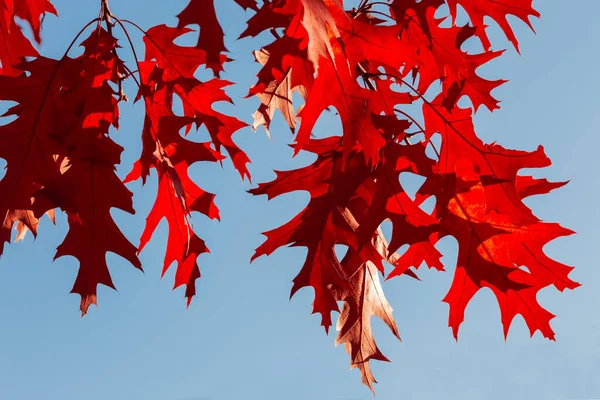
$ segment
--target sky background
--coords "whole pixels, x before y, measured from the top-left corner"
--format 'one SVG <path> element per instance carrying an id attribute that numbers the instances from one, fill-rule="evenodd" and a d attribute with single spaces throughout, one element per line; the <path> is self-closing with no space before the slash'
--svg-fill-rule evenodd
<path id="1" fill-rule="evenodd" d="M 193 165 L 192 177 L 205 189 L 217 194 L 216 201 L 221 210 L 221 224 L 196 215 L 193 226 L 213 252 L 199 257 L 203 276 L 197 283 L 198 295 L 186 311 L 182 288 L 172 293 L 174 268 L 160 281 L 167 229 L 165 221 L 141 255 L 145 275 L 113 254 L 107 258 L 118 292 L 99 287 L 99 308 L 93 307 L 85 318 L 80 319 L 78 295 L 69 295 L 79 264 L 70 257 L 51 262 L 57 245 L 61 243 L 68 227 L 62 215 L 55 228 L 47 219 L 41 225 L 39 237 L 7 247 L 0 263 L 0 399 L 15 400 L 359 400 L 372 398 L 357 370 L 349 371 L 349 358 L 343 347 L 334 348 L 335 331 L 327 337 L 319 325 L 319 317 L 310 315 L 313 293 L 306 288 L 288 302 L 291 281 L 303 264 L 305 249 L 282 249 L 249 265 L 253 249 L 264 240 L 260 233 L 286 222 L 308 203 L 307 193 L 286 195 L 271 201 L 245 193 L 251 184 L 242 182 L 228 161 L 223 165 Z M 487 142 L 495 140 L 507 147 L 531 150 L 543 143 L 555 166 L 535 173 L 553 180 L 572 180 L 565 189 L 527 201 L 541 219 L 559 222 L 579 234 L 557 240 L 545 248 L 550 256 L 577 267 L 570 277 L 584 284 L 577 291 L 561 293 L 550 287 L 539 294 L 541 304 L 559 316 L 552 323 L 558 342 L 548 342 L 538 332 L 531 340 L 522 317 L 516 318 L 505 343 L 496 301 L 490 290 L 482 290 L 469 305 L 457 344 L 447 326 L 447 305 L 441 301 L 450 286 L 456 255 L 456 244 L 448 238 L 440 246 L 449 272 L 420 271 L 422 283 L 405 277 L 386 282 L 384 286 L 404 341 L 400 344 L 379 320 L 373 319 L 378 344 L 392 364 L 372 362 L 378 400 L 478 399 L 600 399 L 600 274 L 598 264 L 600 169 L 598 165 L 600 114 L 600 55 L 599 0 L 568 2 L 534 1 L 543 18 L 534 22 L 536 36 L 522 23 L 513 23 L 521 44 L 521 57 L 512 49 L 485 67 L 485 76 L 511 80 L 494 93 L 504 103 L 493 115 L 483 109 L 476 117 L 476 129 Z M 222 77 L 237 82 L 228 92 L 237 104 L 219 107 L 249 123 L 258 100 L 243 98 L 259 70 L 250 52 L 269 42 L 269 34 L 236 42 L 249 15 L 228 0 L 219 0 L 217 6 L 232 59 Z M 255 134 L 248 128 L 235 135 L 235 140 L 251 156 L 254 183 L 274 179 L 273 170 L 300 167 L 312 159 L 304 154 L 291 159 L 291 136 L 280 115 L 276 116 L 270 141 L 261 129 Z M 99 13 L 96 0 L 53 0 L 61 18 L 46 17 L 41 53 L 59 58 L 80 28 Z M 110 2 L 116 16 L 133 20 L 145 28 L 162 23 L 173 25 L 187 1 L 130 0 Z M 113 137 L 126 148 L 118 174 L 125 176 L 140 151 L 141 105 L 124 104 L 120 130 Z M 154 177 L 143 189 L 139 183 L 130 184 L 138 214 L 113 213 L 131 242 L 137 243 L 156 192 Z M 338 122 L 331 115 L 318 122 L 317 135 L 340 134 Z M 508 48 L 506 40 L 496 40 L 496 48 Z M 494 37 L 499 38 L 497 26 L 490 27 Z"/>

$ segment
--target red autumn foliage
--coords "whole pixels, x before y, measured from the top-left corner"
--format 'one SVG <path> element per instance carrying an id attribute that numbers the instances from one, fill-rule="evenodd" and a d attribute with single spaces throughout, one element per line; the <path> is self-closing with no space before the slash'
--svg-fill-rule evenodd
<path id="1" fill-rule="evenodd" d="M 371 387 L 375 380 L 369 368 L 369 360 L 386 360 L 375 344 L 368 320 L 377 314 L 398 336 L 389 305 L 385 301 L 377 272 L 386 277 L 383 260 L 393 266 L 386 279 L 403 275 L 417 277 L 414 270 L 424 263 L 442 272 L 441 256 L 434 244 L 447 235 L 458 240 L 459 254 L 453 283 L 444 300 L 450 307 L 449 324 L 456 338 L 469 300 L 484 287 L 491 289 L 499 302 L 505 336 L 515 315 L 523 315 L 532 335 L 538 330 L 549 339 L 555 338 L 549 322 L 554 316 L 539 305 L 535 297 L 542 288 L 573 289 L 579 285 L 568 278 L 571 268 L 549 259 L 542 250 L 549 241 L 572 233 L 556 224 L 541 222 L 521 200 L 529 195 L 546 193 L 564 184 L 517 175 L 522 168 L 544 168 L 551 164 L 541 147 L 533 152 L 508 150 L 496 144 L 484 144 L 475 134 L 471 115 L 483 105 L 491 111 L 499 107 L 491 92 L 505 81 L 490 81 L 478 75 L 477 69 L 503 53 L 491 50 L 482 19 L 486 16 L 496 21 L 516 48 L 517 42 L 505 16 L 513 14 L 524 20 L 539 14 L 531 8 L 531 0 L 516 0 L 502 3 L 485 0 L 395 0 L 387 3 L 362 1 L 358 8 L 344 11 L 340 0 L 266 1 L 248 23 L 247 34 L 256 35 L 262 31 L 283 28 L 281 36 L 261 51 L 263 67 L 250 93 L 258 95 L 262 103 L 255 121 L 268 127 L 275 109 L 280 109 L 294 132 L 291 93 L 299 90 L 306 102 L 297 115 L 300 121 L 295 148 L 316 153 L 319 158 L 311 165 L 295 171 L 278 172 L 276 180 L 251 191 L 271 197 L 306 189 L 312 197 L 307 207 L 286 225 L 266 233 L 267 241 L 257 249 L 256 258 L 287 245 L 308 247 L 307 259 L 293 286 L 292 294 L 302 287 L 313 287 L 315 294 L 313 312 L 320 313 L 326 331 L 332 323 L 331 312 L 340 312 L 338 341 L 345 343 L 353 368 L 360 369 L 365 384 Z M 341 138 L 310 139 L 314 125 L 324 111 L 333 106 L 339 114 L 343 129 Z M 414 199 L 410 197 L 399 182 L 402 172 L 410 172 L 426 179 Z M 470 25 L 458 26 L 455 22 L 457 4 L 463 7 L 470 17 Z M 469 54 L 462 48 L 466 40 L 479 39 L 484 50 Z M 445 3 L 449 6 L 452 22 L 449 26 L 434 16 Z M 381 235 L 381 224 L 388 219 L 393 227 L 389 245 Z M 426 213 L 420 206 L 432 196 L 437 201 L 433 213 Z M 340 261 L 333 247 L 338 243 L 349 247 L 346 256 Z M 429 101 L 424 95 L 436 82 L 440 82 L 437 96 Z M 421 104 L 422 116 L 408 114 L 406 106 Z M 460 108 L 458 101 L 468 98 L 473 109 Z M 437 148 L 432 137 L 441 135 L 441 146 Z M 399 255 L 398 250 L 408 244 L 408 249 Z M 345 301 L 342 310 L 338 310 L 338 301 Z M 428 148 L 437 155 L 430 158 Z"/>
<path id="2" fill-rule="evenodd" d="M 480 77 L 478 68 L 503 54 L 493 50 L 484 23 L 485 16 L 496 22 L 516 49 L 519 45 L 506 16 L 512 15 L 530 24 L 529 18 L 539 16 L 529 0 L 419 0 L 363 1 L 348 11 L 340 0 L 234 0 L 252 14 L 242 38 L 271 31 L 276 39 L 254 55 L 262 67 L 249 94 L 262 102 L 254 117 L 253 129 L 264 126 L 268 132 L 274 113 L 279 110 L 295 136 L 294 152 L 307 151 L 318 156 L 312 164 L 294 171 L 278 171 L 276 179 L 251 190 L 251 194 L 273 197 L 300 190 L 310 193 L 310 204 L 289 222 L 266 233 L 267 240 L 256 250 L 253 260 L 288 245 L 308 248 L 304 263 L 293 283 L 292 294 L 305 287 L 314 289 L 313 313 L 319 313 L 326 332 L 333 325 L 332 312 L 339 312 L 337 344 L 344 344 L 364 383 L 373 390 L 370 360 L 387 361 L 375 342 L 370 323 L 372 316 L 380 317 L 398 339 L 400 334 L 383 291 L 382 280 L 407 275 L 414 278 L 421 264 L 444 271 L 436 245 L 441 238 L 452 235 L 458 243 L 458 259 L 453 282 L 444 300 L 449 306 L 449 324 L 456 338 L 468 303 L 481 288 L 489 288 L 498 299 L 505 336 L 515 316 L 522 315 L 530 330 L 554 340 L 550 322 L 554 315 L 540 306 L 535 298 L 540 290 L 551 285 L 561 291 L 578 287 L 568 276 L 572 269 L 547 257 L 542 248 L 553 239 L 573 233 L 559 225 L 540 221 L 522 201 L 529 196 L 543 194 L 565 185 L 518 174 L 522 169 L 547 167 L 551 163 L 541 146 L 533 152 L 510 150 L 477 138 L 472 115 L 482 106 L 493 112 L 499 106 L 491 91 L 505 82 Z M 161 220 L 167 219 L 169 230 L 163 273 L 176 262 L 175 287 L 184 286 L 188 305 L 195 293 L 195 280 L 201 276 L 196 258 L 209 250 L 190 224 L 190 212 L 197 211 L 215 220 L 220 217 L 212 194 L 203 190 L 190 178 L 188 170 L 195 162 L 220 162 L 229 156 L 242 178 L 249 178 L 247 155 L 235 143 L 232 136 L 247 124 L 214 110 L 214 103 L 231 101 L 223 90 L 232 83 L 217 78 L 228 58 L 213 0 L 192 0 L 179 15 L 177 27 L 158 25 L 147 30 L 111 14 L 106 0 L 101 0 L 101 17 L 90 22 L 59 61 L 38 55 L 34 45 L 40 42 L 41 23 L 46 14 L 57 14 L 49 0 L 0 0 L 0 99 L 16 103 L 5 115 L 15 117 L 0 128 L 0 157 L 7 162 L 6 173 L 0 181 L 0 254 L 16 224 L 19 241 L 28 230 L 36 236 L 39 218 L 60 209 L 68 215 L 69 231 L 56 256 L 74 256 L 81 265 L 72 292 L 80 295 L 82 314 L 95 302 L 98 283 L 114 288 L 106 263 L 106 252 L 116 253 L 141 270 L 137 254 L 147 244 Z M 115 173 L 123 149 L 109 137 L 118 126 L 120 101 L 127 100 L 122 83 L 133 78 L 139 87 L 136 100 L 145 103 L 142 154 L 123 183 Z M 145 183 L 153 168 L 158 176 L 158 194 L 137 248 L 123 235 L 109 213 L 113 207 L 133 214 L 132 194 L 124 183 L 139 179 Z M 145 51 L 132 68 L 120 59 L 115 28 L 143 31 Z M 332 108 L 339 114 L 343 136 L 313 139 L 314 126 L 324 112 Z M 425 179 L 415 196 L 409 196 L 399 179 L 407 171 Z M 196 46 L 183 46 L 174 42 L 197 25 L 200 31 Z M 211 140 L 203 143 L 187 139 L 193 128 L 205 127 Z M 67 54 L 89 26 L 89 36 L 81 42 L 83 53 L 73 59 Z M 216 78 L 203 82 L 196 78 L 199 68 L 211 69 Z M 483 50 L 472 54 L 464 50 L 465 41 L 479 41 Z M 470 22 L 463 26 L 456 24 L 458 6 L 463 8 Z M 381 226 L 386 220 L 392 223 L 392 239 L 386 241 Z M 16 20 L 27 22 L 33 33 L 32 44 Z M 305 100 L 300 110 L 291 101 L 295 91 Z M 444 5 L 449 7 L 448 21 L 435 17 Z M 346 245 L 348 252 L 339 260 L 334 246 Z M 423 211 L 423 202 L 435 198 L 433 212 Z M 408 112 L 417 106 L 423 110 L 418 116 Z M 468 100 L 472 107 L 459 106 L 459 100 Z"/>
<path id="3" fill-rule="evenodd" d="M 0 46 L 0 59 L 1 67 L 0 71 L 1 75 L 14 76 L 18 75 L 21 71 L 15 67 L 23 57 L 34 57 L 38 55 L 37 51 L 23 33 L 21 27 L 17 23 L 16 18 L 26 22 L 30 27 L 34 36 L 35 42 L 40 43 L 41 39 L 41 22 L 47 13 L 56 15 L 56 10 L 49 0 L 0 0 L 0 35 L 2 39 L 2 46 Z"/>

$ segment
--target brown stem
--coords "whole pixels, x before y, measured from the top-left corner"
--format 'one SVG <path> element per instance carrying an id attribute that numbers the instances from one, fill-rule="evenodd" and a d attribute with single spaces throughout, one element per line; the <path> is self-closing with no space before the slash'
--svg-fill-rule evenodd
<path id="1" fill-rule="evenodd" d="M 101 9 L 100 16 L 101 20 L 105 22 L 106 28 L 109 35 L 113 38 L 113 29 L 112 14 L 108 4 L 108 0 L 101 0 Z M 123 75 L 120 71 L 117 71 L 118 81 L 118 101 L 123 101 L 127 102 L 128 98 L 124 90 L 122 82 L 126 79 L 127 75 Z M 115 46 L 112 52 L 115 58 L 115 61 L 119 60 L 118 52 Z"/>
<path id="2" fill-rule="evenodd" d="M 111 17 L 112 15 L 108 4 L 108 0 L 101 0 L 101 19 L 107 22 L 108 26 L 111 22 Z"/>

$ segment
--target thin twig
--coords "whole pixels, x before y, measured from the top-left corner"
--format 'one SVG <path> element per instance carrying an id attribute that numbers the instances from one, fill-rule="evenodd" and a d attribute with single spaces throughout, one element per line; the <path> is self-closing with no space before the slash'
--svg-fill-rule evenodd
<path id="1" fill-rule="evenodd" d="M 108 4 L 108 0 L 101 0 L 101 20 L 105 22 L 107 31 L 110 36 L 113 37 L 113 23 L 111 19 L 112 15 Z M 123 88 L 123 84 L 122 83 L 125 79 L 124 75 L 122 75 L 120 71 L 117 70 L 118 84 L 118 101 L 123 101 L 127 102 L 128 100 L 127 96 Z M 116 45 L 112 52 L 116 62 L 119 58 Z"/>

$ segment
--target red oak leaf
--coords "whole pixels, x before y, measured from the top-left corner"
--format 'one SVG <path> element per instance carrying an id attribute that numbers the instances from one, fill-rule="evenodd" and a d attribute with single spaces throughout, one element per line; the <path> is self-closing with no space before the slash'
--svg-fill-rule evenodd
<path id="1" fill-rule="evenodd" d="M 245 153 L 239 149 L 232 139 L 233 134 L 246 125 L 237 119 L 213 110 L 213 104 L 220 101 L 231 101 L 222 89 L 230 83 L 216 79 L 204 83 L 193 76 L 201 65 L 210 66 L 211 62 L 203 49 L 176 45 L 173 40 L 188 32 L 188 28 L 175 28 L 159 25 L 148 30 L 144 39 L 146 46 L 145 61 L 140 63 L 141 84 L 137 99 L 143 99 L 146 107 L 146 114 L 142 136 L 143 146 L 141 158 L 126 179 L 127 182 L 141 178 L 144 182 L 153 167 L 158 173 L 159 187 L 156 201 L 147 219 L 146 227 L 140 241 L 140 250 L 144 248 L 161 220 L 165 217 L 169 225 L 169 235 L 163 269 L 163 275 L 173 263 L 177 263 L 175 288 L 185 285 L 188 305 L 196 292 L 195 281 L 201 275 L 196 259 L 201 254 L 209 251 L 203 240 L 198 237 L 192 228 L 190 213 L 196 211 L 214 219 L 219 217 L 218 210 L 214 202 L 214 195 L 204 191 L 193 182 L 188 173 L 189 166 L 200 161 L 217 162 L 224 159 L 219 150 L 225 147 L 242 177 L 250 176 L 246 166 L 249 160 Z M 211 138 L 211 142 L 199 143 L 188 140 L 181 136 L 180 129 L 187 135 L 193 123 L 198 128 L 205 126 Z M 179 97 L 183 105 L 183 115 L 178 117 L 173 107 L 173 96 Z"/>
<path id="2" fill-rule="evenodd" d="M 359 224 L 356 218 L 363 219 L 367 203 L 353 194 L 369 179 L 370 171 L 359 151 L 353 151 L 344 163 L 343 152 L 339 147 L 339 138 L 332 137 L 327 139 L 310 141 L 305 149 L 318 155 L 316 162 L 302 169 L 284 172 L 279 171 L 275 180 L 250 191 L 254 194 L 267 194 L 268 199 L 297 190 L 308 190 L 311 196 L 308 206 L 299 214 L 286 224 L 265 234 L 268 239 L 257 249 L 253 258 L 271 254 L 276 249 L 287 245 L 308 247 L 308 251 L 304 266 L 294 281 L 292 295 L 303 287 L 312 287 L 316 293 L 312 313 L 321 313 L 323 327 L 328 331 L 331 324 L 331 311 L 339 311 L 337 301 L 345 302 L 338 324 L 339 335 L 336 343 L 345 343 L 351 358 L 351 367 L 360 369 L 365 383 L 370 386 L 375 381 L 369 367 L 369 360 L 388 361 L 376 347 L 370 327 L 370 317 L 377 314 L 399 337 L 396 325 L 391 316 L 391 309 L 383 296 L 377 272 L 383 272 L 383 259 L 393 263 L 398 257 L 388 251 L 387 244 L 378 231 L 368 243 L 362 244 L 357 231 Z M 335 244 L 348 246 L 349 251 L 341 262 L 335 252 Z"/>
<path id="3" fill-rule="evenodd" d="M 546 167 L 551 163 L 540 148 L 533 152 L 507 150 L 496 144 L 487 145 L 475 136 L 470 110 L 454 108 L 452 115 L 440 106 L 440 100 L 423 105 L 427 136 L 437 132 L 443 136 L 437 173 L 442 174 L 441 180 L 447 180 L 449 175 L 454 175 L 455 188 L 438 197 L 439 208 L 447 208 L 447 212 L 440 213 L 444 230 L 456 238 L 459 244 L 459 258 L 453 285 L 445 299 L 450 305 L 450 325 L 457 337 L 459 326 L 464 318 L 464 311 L 469 301 L 481 287 L 489 287 L 498 299 L 501 310 L 505 334 L 507 334 L 512 320 L 516 314 L 522 314 L 532 334 L 539 329 L 546 338 L 554 339 L 554 334 L 549 324 L 552 315 L 539 306 L 536 300 L 537 291 L 552 284 L 560 290 L 577 288 L 578 284 L 567 278 L 571 268 L 549 259 L 542 250 L 547 243 L 556 238 L 573 233 L 555 224 L 542 223 L 521 200 L 528 194 L 526 187 L 532 187 L 531 194 L 547 192 L 553 187 L 543 181 L 534 183 L 517 175 L 520 169 Z M 526 266 L 529 272 L 520 270 L 519 266 Z"/>
<path id="4" fill-rule="evenodd" d="M 250 90 L 249 95 L 256 95 L 261 101 L 261 105 L 254 115 L 253 129 L 263 125 L 268 132 L 275 111 L 279 109 L 293 133 L 297 125 L 295 112 L 292 102 L 293 93 L 297 92 L 306 99 L 306 91 L 311 88 L 314 81 L 314 66 L 307 58 L 306 39 L 296 38 L 286 35 L 279 40 L 254 53 L 256 60 L 264 66 L 258 74 L 258 82 Z M 296 23 L 293 31 L 303 31 L 302 26 Z"/>
<path id="5" fill-rule="evenodd" d="M 179 19 L 178 30 L 189 25 L 199 25 L 200 31 L 197 48 L 206 52 L 207 62 L 207 67 L 212 69 L 216 77 L 223 69 L 223 64 L 222 53 L 226 51 L 224 43 L 224 34 L 216 15 L 214 0 L 191 0 L 187 7 L 176 17 Z"/>
<path id="6" fill-rule="evenodd" d="M 308 59 L 312 61 L 316 70 L 319 66 L 321 57 L 335 59 L 337 54 L 344 51 L 344 45 L 336 23 L 334 18 L 347 18 L 342 6 L 338 0 L 300 0 L 302 4 L 302 24 L 306 30 L 308 38 Z"/>
<path id="7" fill-rule="evenodd" d="M 60 61 L 39 58 L 22 66 L 29 73 L 14 77 L 0 77 L 6 81 L 2 87 L 6 90 L 13 90 L 12 100 L 18 103 L 9 113 L 17 116 L 16 120 L 1 128 L 0 138 L 7 146 L 15 146 L 10 153 L 1 154 L 8 162 L 7 173 L 0 183 L 2 187 L 1 213 L 5 216 L 3 226 L 3 240 L 9 240 L 11 221 L 17 219 L 35 233 L 36 221 L 30 219 L 32 210 L 36 218 L 55 208 L 60 208 L 68 213 L 70 230 L 57 251 L 57 257 L 69 255 L 78 259 L 80 266 L 73 292 L 81 295 L 81 310 L 84 315 L 90 304 L 96 304 L 96 290 L 98 283 L 114 288 L 106 263 L 106 252 L 113 252 L 127 259 L 136 267 L 141 267 L 136 255 L 136 248 L 123 236 L 110 215 L 110 210 L 115 207 L 133 214 L 132 195 L 123 185 L 115 172 L 115 165 L 119 163 L 122 149 L 108 137 L 109 129 L 118 127 L 118 107 L 119 95 L 110 85 L 117 84 L 124 71 L 122 63 L 115 57 L 116 41 L 106 30 L 98 28 L 83 42 L 84 53 L 75 59 L 65 57 Z"/>
<path id="8" fill-rule="evenodd" d="M 398 329 L 392 315 L 392 309 L 387 301 L 383 292 L 378 274 L 379 272 L 373 263 L 363 261 L 355 251 L 349 250 L 341 263 L 344 271 L 350 277 L 351 289 L 336 291 L 336 298 L 344 303 L 337 323 L 338 335 L 336 339 L 336 344 L 344 344 L 351 359 L 351 368 L 358 368 L 361 372 L 363 383 L 373 391 L 372 384 L 377 382 L 371 372 L 370 365 L 370 360 L 389 361 L 381 352 L 377 346 L 372 331 L 370 321 L 371 317 L 375 315 L 381 319 L 390 329 L 396 337 L 400 338 Z"/>
<path id="9" fill-rule="evenodd" d="M 371 327 L 371 317 L 376 315 L 385 323 L 396 337 L 400 339 L 397 326 L 392 315 L 392 309 L 385 298 L 378 273 L 383 272 L 379 265 L 381 257 L 390 263 L 394 263 L 398 258 L 398 254 L 391 252 L 381 230 L 377 229 L 368 242 L 376 249 L 375 258 L 361 250 L 357 252 L 353 246 L 349 246 L 348 250 L 341 263 L 344 272 L 349 277 L 348 286 L 339 288 L 332 287 L 336 300 L 344 302 L 337 324 L 338 335 L 335 344 L 344 343 L 351 360 L 351 368 L 356 368 L 360 370 L 363 383 L 374 392 L 373 383 L 377 383 L 371 371 L 370 360 L 389 362 L 376 345 L 374 336 Z M 359 188 L 358 193 L 367 195 L 353 198 L 343 212 L 344 220 L 355 233 L 360 227 L 360 222 L 364 221 L 370 198 L 368 192 Z"/>
<path id="10" fill-rule="evenodd" d="M 0 74 L 4 75 L 15 76 L 23 72 L 15 67 L 27 57 L 36 57 L 38 53 L 23 33 L 20 26 L 15 22 L 15 16 L 25 21 L 30 25 L 36 42 L 40 44 L 41 38 L 41 22 L 47 13 L 58 15 L 52 4 L 47 0 L 0 0 L 0 42 L 3 44 L 0 47 Z"/>
<path id="11" fill-rule="evenodd" d="M 158 129 L 158 122 L 163 115 L 172 115 L 170 110 L 172 106 L 169 96 L 176 95 L 182 100 L 185 115 L 193 117 L 205 125 L 218 151 L 223 147 L 227 150 L 242 177 L 250 177 L 246 165 L 250 161 L 246 154 L 237 147 L 232 138 L 233 134 L 246 125 L 237 119 L 215 111 L 212 107 L 214 102 L 223 101 L 232 102 L 223 90 L 230 82 L 215 79 L 204 83 L 195 78 L 194 74 L 200 66 L 209 63 L 203 50 L 177 45 L 173 40 L 190 31 L 186 28 L 180 29 L 160 25 L 150 29 L 145 36 L 147 66 L 143 66 L 156 88 L 152 96 L 160 96 L 159 101 L 154 101 L 152 106 L 155 110 L 149 115 L 153 121 L 154 129 Z M 152 97 L 146 94 L 147 86 L 143 81 L 143 87 L 138 96 L 147 98 Z M 156 62 L 156 68 L 151 67 Z"/>
<path id="12" fill-rule="evenodd" d="M 262 104 L 253 116 L 254 120 L 252 127 L 255 131 L 260 125 L 264 126 L 267 133 L 270 136 L 269 128 L 276 110 L 279 110 L 293 133 L 296 128 L 296 117 L 294 108 L 292 102 L 294 92 L 298 92 L 302 97 L 306 97 L 306 91 L 302 85 L 295 85 L 292 73 L 292 68 L 290 67 L 284 77 L 270 81 L 268 85 L 263 92 L 257 92 L 256 95 L 260 100 Z M 263 49 L 254 53 L 257 61 L 264 65 L 269 62 L 269 55 L 268 50 Z"/>
<path id="13" fill-rule="evenodd" d="M 33 32 L 35 41 L 40 44 L 41 40 L 41 24 L 44 18 L 47 13 L 58 15 L 56 9 L 49 0 L 3 0 L 5 3 L 6 10 L 14 10 L 14 15 L 27 22 L 30 26 Z"/>
<path id="14" fill-rule="evenodd" d="M 310 204 L 293 219 L 281 227 L 266 233 L 267 241 L 257 249 L 253 259 L 270 254 L 277 248 L 288 245 L 308 247 L 308 252 L 305 263 L 300 273 L 294 280 L 292 295 L 303 287 L 312 286 L 315 291 L 315 299 L 313 305 L 313 313 L 320 313 L 322 317 L 322 325 L 327 331 L 331 325 L 330 311 L 339 311 L 330 286 L 345 287 L 348 280 L 336 255 L 334 248 L 336 244 L 350 245 L 352 231 L 338 225 L 336 221 L 344 221 L 341 212 L 352 195 L 353 189 L 365 179 L 368 172 L 359 158 L 350 156 L 345 166 L 342 160 L 342 154 L 334 151 L 339 145 L 339 137 L 322 140 L 312 140 L 304 149 L 320 156 L 315 163 L 302 169 L 287 172 L 279 171 L 275 180 L 267 184 L 262 184 L 256 189 L 250 190 L 253 195 L 266 194 L 270 199 L 280 195 L 298 190 L 308 190 L 311 196 Z"/>
<path id="15" fill-rule="evenodd" d="M 512 44 L 518 49 L 518 42 L 508 21 L 507 16 L 511 15 L 520 19 L 533 29 L 530 21 L 530 17 L 539 17 L 540 15 L 532 6 L 532 0 L 503 0 L 499 1 L 491 0 L 446 0 L 454 19 L 457 15 L 457 6 L 459 5 L 465 10 L 474 26 L 477 28 L 477 35 L 481 40 L 484 48 L 488 49 L 492 46 L 485 30 L 486 26 L 484 22 L 485 17 L 490 18 L 498 24 Z"/>
<path id="16" fill-rule="evenodd" d="M 518 314 L 522 315 L 532 335 L 538 330 L 547 338 L 554 339 L 554 333 L 549 323 L 554 316 L 538 304 L 536 297 L 538 291 L 549 285 L 553 285 L 560 290 L 576 288 L 580 285 L 567 278 L 572 268 L 554 261 L 545 255 L 542 249 L 550 240 L 573 233 L 556 224 L 536 223 L 524 226 L 512 223 L 509 218 L 494 212 L 486 213 L 484 188 L 479 185 L 473 187 L 470 191 L 456 195 L 448 206 L 450 212 L 444 222 L 444 226 L 459 243 L 459 251 L 457 267 L 451 288 L 444 300 L 450 307 L 449 326 L 451 326 L 455 337 L 458 337 L 458 329 L 464 318 L 464 312 L 468 303 L 481 288 L 486 287 L 490 288 L 498 299 L 505 337 L 513 319 Z"/>
<path id="17" fill-rule="evenodd" d="M 487 51 L 479 54 L 469 54 L 461 48 L 464 42 L 475 34 L 475 29 L 469 26 L 459 26 L 440 27 L 442 21 L 435 18 L 436 8 L 431 6 L 431 2 L 414 3 L 406 2 L 402 14 L 395 9 L 397 18 L 404 22 L 401 40 L 416 47 L 416 65 L 410 65 L 419 75 L 418 91 L 425 94 L 433 83 L 440 80 L 445 97 L 444 105 L 449 111 L 463 95 L 469 97 L 476 111 L 482 104 L 491 111 L 498 108 L 498 101 L 491 96 L 491 91 L 506 81 L 502 80 L 491 81 L 480 77 L 476 72 L 479 67 L 499 56 L 503 53 Z M 393 65 L 397 70 L 400 65 Z M 434 0 L 433 4 L 440 3 Z"/>
<path id="18" fill-rule="evenodd" d="M 166 116 L 161 118 L 159 124 L 160 140 L 155 142 L 157 147 L 150 165 L 157 170 L 159 177 L 159 187 L 156 201 L 147 219 L 147 223 L 140 240 L 140 251 L 145 247 L 162 219 L 166 217 L 169 227 L 169 234 L 162 274 L 164 275 L 174 261 L 178 264 L 174 288 L 185 285 L 188 305 L 195 293 L 195 280 L 201 276 L 196 260 L 200 254 L 208 252 L 206 245 L 193 231 L 188 216 L 193 211 L 201 212 L 211 218 L 219 218 L 219 213 L 214 201 L 214 195 L 204 191 L 193 182 L 188 175 L 188 168 L 197 161 L 219 161 L 224 157 L 210 148 L 210 143 L 198 143 L 189 141 L 181 137 L 179 132 L 191 119 L 180 117 L 170 117 Z M 126 183 L 142 177 L 142 164 L 147 160 L 141 160 L 126 179 Z"/>
<path id="19" fill-rule="evenodd" d="M 67 132 L 72 129 L 73 120 L 80 121 L 80 115 L 72 116 L 76 111 L 63 101 L 63 96 L 59 96 L 64 86 L 72 87 L 78 84 L 71 81 L 75 78 L 67 73 L 67 64 L 70 59 L 59 61 L 39 57 L 21 66 L 22 73 L 17 76 L 0 76 L 0 99 L 17 103 L 4 114 L 16 117 L 13 121 L 0 127 L 0 157 L 7 162 L 6 173 L 0 181 L 0 214 L 2 221 L 0 228 L 0 255 L 6 242 L 10 242 L 12 226 L 15 222 L 20 221 L 33 231 L 35 219 L 31 219 L 32 199 L 35 192 L 43 187 L 45 183 L 51 182 L 61 176 L 60 163 L 55 156 L 61 152 L 59 143 L 55 139 L 58 132 Z"/>

